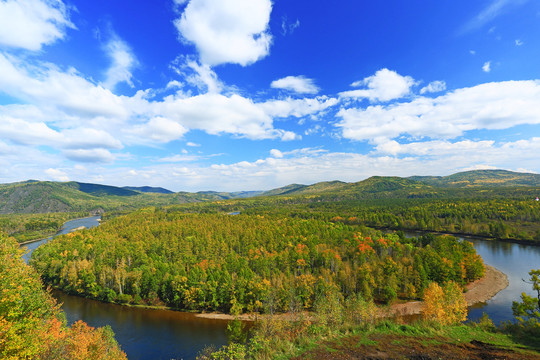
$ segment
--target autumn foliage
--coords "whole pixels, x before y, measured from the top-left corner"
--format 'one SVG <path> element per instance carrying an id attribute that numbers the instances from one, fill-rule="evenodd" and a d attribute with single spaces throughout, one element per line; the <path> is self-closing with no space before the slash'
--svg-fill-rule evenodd
<path id="1" fill-rule="evenodd" d="M 467 316 L 467 305 L 461 287 L 456 283 L 452 281 L 449 281 L 442 287 L 436 283 L 432 282 L 424 292 L 424 306 L 423 315 L 424 319 L 438 322 L 444 325 L 455 324 L 466 320 Z"/>
<path id="2" fill-rule="evenodd" d="M 79 321 L 70 327 L 66 326 L 64 318 L 55 301 L 48 292 L 43 290 L 43 285 L 37 273 L 30 267 L 25 264 L 21 258 L 21 251 L 13 238 L 0 234 L 0 358 L 7 359 L 126 359 L 125 353 L 121 352 L 110 328 L 104 328 L 94 329 Z"/>
<path id="3" fill-rule="evenodd" d="M 469 242 L 460 242 L 451 237 L 432 238 L 428 241 L 401 239 L 395 234 L 384 234 L 365 227 L 320 219 L 255 213 L 232 216 L 224 214 L 189 214 L 173 209 L 144 209 L 128 215 L 112 219 L 97 228 L 58 237 L 35 251 L 31 262 L 46 282 L 67 292 L 111 302 L 157 305 L 165 305 L 184 310 L 235 312 L 289 311 L 291 303 L 298 303 L 304 309 L 312 309 L 316 300 L 331 290 L 336 290 L 343 299 L 359 296 L 366 300 L 388 303 L 398 298 L 407 299 L 420 298 L 430 281 L 442 283 L 451 280 L 463 285 L 482 276 L 484 269 L 482 261 Z"/>

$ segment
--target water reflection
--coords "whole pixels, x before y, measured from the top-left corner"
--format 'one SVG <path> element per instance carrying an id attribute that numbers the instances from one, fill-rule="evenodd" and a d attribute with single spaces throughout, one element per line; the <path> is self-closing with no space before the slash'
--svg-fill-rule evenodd
<path id="1" fill-rule="evenodd" d="M 530 284 L 525 283 L 523 279 L 528 280 L 529 277 L 528 272 L 532 269 L 540 268 L 540 247 L 520 244 L 499 242 L 495 241 L 474 239 L 467 239 L 473 243 L 477 251 L 482 257 L 486 263 L 498 269 L 506 274 L 509 280 L 509 286 L 500 292 L 492 299 L 486 303 L 478 305 L 470 309 L 469 318 L 475 320 L 482 316 L 482 312 L 486 312 L 496 323 L 513 319 L 511 307 L 513 301 L 520 301 L 520 293 L 524 292 L 530 295 L 534 295 Z"/>
<path id="2" fill-rule="evenodd" d="M 199 318 L 194 314 L 165 310 L 157 310 L 137 308 L 104 303 L 97 301 L 67 295 L 61 292 L 55 292 L 54 295 L 58 301 L 63 303 L 62 307 L 66 314 L 68 322 L 72 323 L 80 319 L 95 327 L 110 325 L 116 335 L 117 340 L 130 359 L 194 359 L 201 350 L 212 344 L 219 347 L 227 343 L 226 329 L 228 321 Z"/>

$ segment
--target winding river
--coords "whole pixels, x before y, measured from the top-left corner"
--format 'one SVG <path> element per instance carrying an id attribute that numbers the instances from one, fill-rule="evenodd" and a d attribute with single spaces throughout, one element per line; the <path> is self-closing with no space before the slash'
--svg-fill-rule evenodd
<path id="1" fill-rule="evenodd" d="M 226 329 L 228 321 L 199 318 L 193 314 L 174 311 L 145 309 L 115 305 L 68 295 L 56 290 L 53 294 L 62 305 L 69 324 L 81 319 L 94 327 L 110 325 L 116 335 L 116 338 L 130 360 L 171 359 L 194 359 L 201 350 L 210 345 L 217 347 L 227 343 Z M 529 278 L 528 272 L 534 268 L 540 268 L 540 247 L 504 242 L 474 239 L 466 239 L 472 243 L 485 262 L 507 274 L 510 285 L 486 303 L 478 304 L 469 309 L 469 318 L 473 320 L 478 319 L 485 311 L 496 323 L 512 319 L 511 303 L 518 299 L 523 291 L 533 296 L 531 285 L 521 280 Z M 58 234 L 64 234 L 81 226 L 88 228 L 99 225 L 99 216 L 68 221 Z M 24 256 L 26 261 L 34 249 L 53 238 L 53 237 L 25 245 L 29 250 Z"/>

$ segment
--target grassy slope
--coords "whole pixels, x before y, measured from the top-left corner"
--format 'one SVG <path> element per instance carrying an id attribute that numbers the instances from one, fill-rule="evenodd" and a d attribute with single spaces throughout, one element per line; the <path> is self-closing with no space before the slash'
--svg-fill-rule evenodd
<path id="1" fill-rule="evenodd" d="M 494 329 L 485 330 L 475 325 L 460 325 L 441 327 L 433 327 L 419 324 L 407 325 L 401 325 L 389 322 L 384 322 L 374 328 L 367 331 L 358 331 L 344 336 L 323 340 L 308 342 L 292 355 L 292 359 L 461 359 L 540 359 L 540 345 L 532 339 L 527 340 L 517 339 L 511 335 Z"/>

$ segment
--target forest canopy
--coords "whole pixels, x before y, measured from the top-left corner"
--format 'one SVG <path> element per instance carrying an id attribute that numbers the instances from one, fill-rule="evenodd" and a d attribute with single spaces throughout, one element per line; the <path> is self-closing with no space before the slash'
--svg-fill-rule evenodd
<path id="1" fill-rule="evenodd" d="M 393 233 L 386 234 L 355 224 L 347 224 L 342 221 L 284 216 L 279 214 L 189 214 L 173 209 L 157 209 L 151 208 L 109 220 L 100 227 L 58 237 L 35 251 L 31 262 L 46 282 L 67 292 L 111 302 L 162 305 L 184 310 L 237 312 L 254 311 L 287 311 L 292 305 L 311 310 L 316 299 L 332 291 L 344 298 L 355 296 L 386 303 L 398 299 L 419 299 L 430 282 L 444 283 L 450 281 L 463 285 L 483 276 L 484 266 L 471 243 L 448 236 L 435 237 L 428 235 L 419 239 L 404 239 Z"/>

